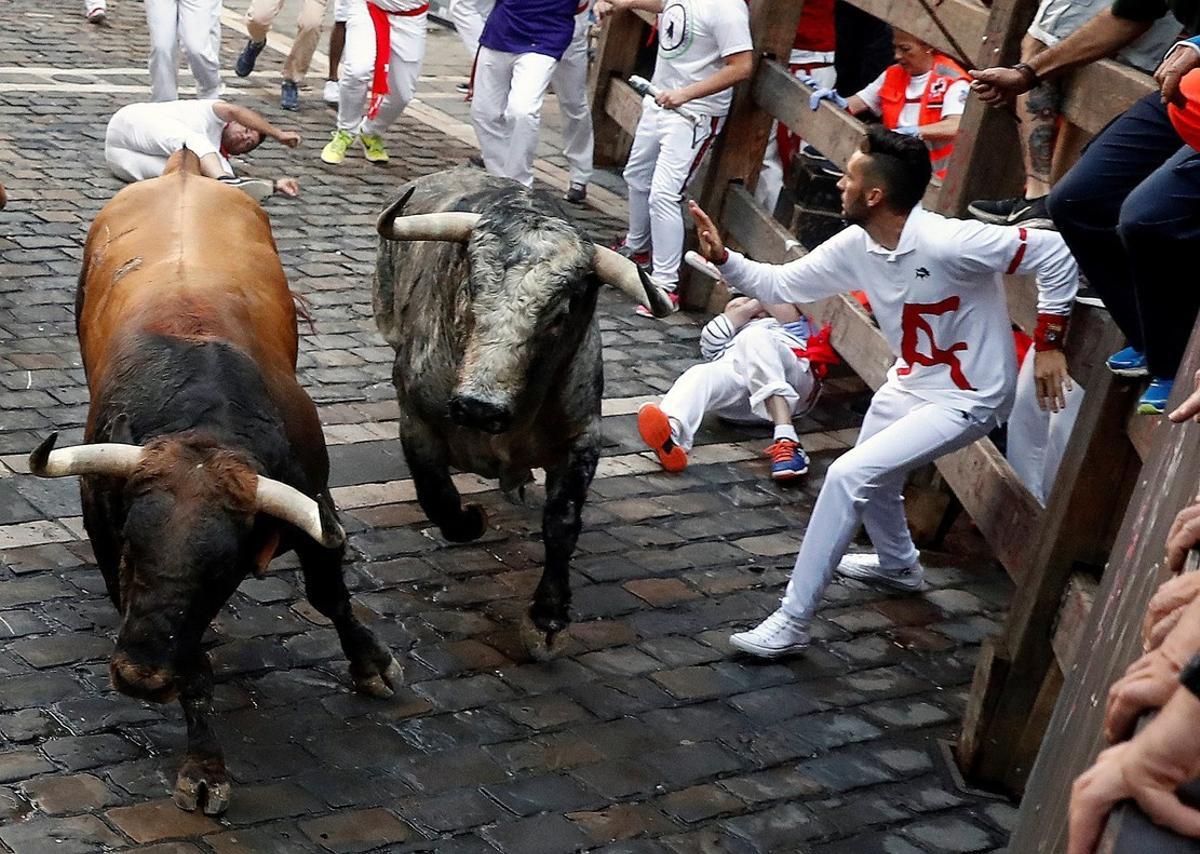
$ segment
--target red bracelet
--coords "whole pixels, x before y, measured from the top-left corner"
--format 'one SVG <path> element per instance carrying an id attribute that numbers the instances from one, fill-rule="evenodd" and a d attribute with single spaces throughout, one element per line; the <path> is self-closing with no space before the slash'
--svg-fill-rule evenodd
<path id="1" fill-rule="evenodd" d="M 1039 313 L 1034 336 L 1034 347 L 1035 351 L 1059 350 L 1063 349 L 1070 316 L 1043 313 Z"/>

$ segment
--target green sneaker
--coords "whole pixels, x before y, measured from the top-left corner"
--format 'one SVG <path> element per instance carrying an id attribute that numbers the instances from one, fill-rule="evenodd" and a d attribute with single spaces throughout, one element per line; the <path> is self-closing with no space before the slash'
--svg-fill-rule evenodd
<path id="1" fill-rule="evenodd" d="M 389 156 L 380 135 L 363 133 L 359 138 L 364 150 L 365 157 L 369 162 L 376 163 L 388 163 Z"/>
<path id="2" fill-rule="evenodd" d="M 337 129 L 332 134 L 331 141 L 322 149 L 321 158 L 326 164 L 336 165 L 343 162 L 347 152 L 355 137 L 348 131 Z"/>

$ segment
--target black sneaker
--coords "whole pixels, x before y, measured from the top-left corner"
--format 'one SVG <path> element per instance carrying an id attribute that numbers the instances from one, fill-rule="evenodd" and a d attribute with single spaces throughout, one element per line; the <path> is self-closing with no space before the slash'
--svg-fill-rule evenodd
<path id="1" fill-rule="evenodd" d="M 1101 308 L 1105 307 L 1102 299 L 1098 293 L 1091 287 L 1085 275 L 1081 272 L 1078 278 L 1078 287 L 1075 299 L 1075 303 Z"/>
<path id="2" fill-rule="evenodd" d="M 258 42 L 249 39 L 235 63 L 235 73 L 240 77 L 246 77 L 253 72 L 259 55 L 266 45 L 266 40 Z"/>
<path id="3" fill-rule="evenodd" d="M 1046 204 L 1046 195 L 1033 199 L 1021 197 L 999 200 L 978 200 L 968 205 L 968 211 L 973 218 L 986 223 L 1001 225 L 1056 230 L 1053 222 L 1049 215 Z"/>
<path id="4" fill-rule="evenodd" d="M 284 80 L 281 85 L 280 105 L 282 109 L 290 111 L 298 111 L 300 107 L 298 84 L 294 81 Z"/>
<path id="5" fill-rule="evenodd" d="M 587 185 L 573 182 L 569 186 L 564 196 L 565 200 L 572 203 L 579 204 L 583 203 L 587 198 Z"/>

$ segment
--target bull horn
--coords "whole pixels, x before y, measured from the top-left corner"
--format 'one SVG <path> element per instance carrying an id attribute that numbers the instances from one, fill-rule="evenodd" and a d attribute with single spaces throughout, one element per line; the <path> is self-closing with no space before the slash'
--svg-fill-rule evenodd
<path id="1" fill-rule="evenodd" d="M 442 212 L 398 217 L 388 223 L 384 222 L 385 217 L 381 217 L 377 227 L 380 235 L 386 239 L 396 241 L 444 241 L 464 243 L 470 239 L 473 230 L 481 217 L 479 213 L 459 212 Z"/>
<path id="2" fill-rule="evenodd" d="M 326 548 L 335 548 L 345 543 L 345 532 L 329 508 L 317 500 L 282 482 L 260 476 L 257 481 L 256 500 L 258 510 L 293 525 L 303 531 Z"/>
<path id="3" fill-rule="evenodd" d="M 101 443 L 80 445 L 54 450 L 59 433 L 51 433 L 31 454 L 28 461 L 30 470 L 35 475 L 48 478 L 75 475 L 94 475 L 126 477 L 136 468 L 141 459 L 143 449 L 135 445 L 116 443 Z"/>
<path id="4" fill-rule="evenodd" d="M 596 244 L 593 266 L 598 277 L 603 281 L 615 287 L 649 309 L 655 317 L 665 317 L 673 312 L 673 307 L 664 291 L 652 283 L 647 275 L 637 264 L 612 250 Z"/>

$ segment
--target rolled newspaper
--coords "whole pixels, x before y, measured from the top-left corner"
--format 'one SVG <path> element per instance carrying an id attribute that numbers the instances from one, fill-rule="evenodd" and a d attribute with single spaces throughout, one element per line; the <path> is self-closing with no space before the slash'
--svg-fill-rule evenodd
<path id="1" fill-rule="evenodd" d="M 628 80 L 629 84 L 638 94 L 657 99 L 661 91 L 649 81 L 639 75 L 633 75 Z M 694 125 L 701 125 L 705 118 L 681 105 L 670 109 L 687 119 Z"/>

